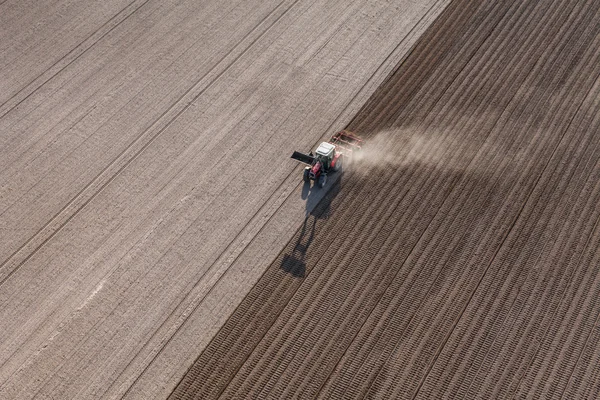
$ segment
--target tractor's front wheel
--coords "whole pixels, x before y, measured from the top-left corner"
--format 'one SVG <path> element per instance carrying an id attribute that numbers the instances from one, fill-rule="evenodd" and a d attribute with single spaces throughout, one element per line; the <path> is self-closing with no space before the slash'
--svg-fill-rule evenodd
<path id="1" fill-rule="evenodd" d="M 323 174 L 321 174 L 318 179 L 318 185 L 321 189 L 322 188 L 325 186 L 327 180 L 327 176 Z"/>
<path id="2" fill-rule="evenodd" d="M 310 168 L 305 168 L 303 174 L 303 178 L 304 182 L 310 182 L 309 169 Z"/>

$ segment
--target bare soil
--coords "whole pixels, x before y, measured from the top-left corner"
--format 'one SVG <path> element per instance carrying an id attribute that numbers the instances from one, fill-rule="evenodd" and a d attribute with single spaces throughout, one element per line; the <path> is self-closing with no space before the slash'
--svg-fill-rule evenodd
<path id="1" fill-rule="evenodd" d="M 249 398 L 382 398 L 390 399 L 461 398 L 550 398 L 587 399 L 600 398 L 600 292 L 600 150 L 600 3 L 592 0 L 454 0 L 426 32 L 408 58 L 403 61 L 347 127 L 368 138 L 373 147 L 333 186 L 202 353 L 171 395 L 172 399 Z"/>
<path id="2" fill-rule="evenodd" d="M 236 1 L 112 0 L 97 3 L 61 0 L 0 0 L 0 399 L 57 398 L 166 398 L 326 192 L 303 189 L 298 165 L 288 158 L 293 150 L 309 150 L 323 138 L 346 126 L 450 0 L 408 1 L 318 0 Z"/>

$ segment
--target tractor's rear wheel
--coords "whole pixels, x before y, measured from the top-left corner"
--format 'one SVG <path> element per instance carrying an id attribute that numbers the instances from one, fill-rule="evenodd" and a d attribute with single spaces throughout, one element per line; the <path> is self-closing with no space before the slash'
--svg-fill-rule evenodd
<path id="1" fill-rule="evenodd" d="M 321 174 L 318 179 L 318 185 L 321 189 L 322 188 L 325 186 L 327 180 L 327 176 L 323 174 Z"/>
<path id="2" fill-rule="evenodd" d="M 343 158 L 341 157 L 339 157 L 335 164 L 334 168 L 333 168 L 336 172 L 341 170 L 342 168 Z"/>
<path id="3" fill-rule="evenodd" d="M 310 182 L 309 169 L 307 168 L 305 168 L 303 174 L 303 178 L 304 182 Z"/>

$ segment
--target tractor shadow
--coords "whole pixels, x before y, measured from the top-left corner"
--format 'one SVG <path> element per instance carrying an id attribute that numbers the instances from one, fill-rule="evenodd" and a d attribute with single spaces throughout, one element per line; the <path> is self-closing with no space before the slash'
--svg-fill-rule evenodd
<path id="1" fill-rule="evenodd" d="M 299 278 L 305 277 L 307 268 L 307 254 L 315 238 L 317 226 L 327 220 L 331 214 L 331 204 L 333 200 L 340 192 L 342 180 L 340 176 L 331 180 L 329 191 L 327 187 L 322 189 L 305 182 L 301 193 L 302 199 L 306 201 L 305 210 L 305 218 L 295 240 L 289 243 L 280 265 L 280 269 L 293 276 Z"/>
<path id="2" fill-rule="evenodd" d="M 316 225 L 317 219 L 313 217 L 312 222 L 309 215 L 305 219 L 300 231 L 299 237 L 292 248 L 290 253 L 284 255 L 280 267 L 284 271 L 295 277 L 302 278 L 306 275 L 306 262 L 305 260 L 307 252 L 314 239 Z"/>

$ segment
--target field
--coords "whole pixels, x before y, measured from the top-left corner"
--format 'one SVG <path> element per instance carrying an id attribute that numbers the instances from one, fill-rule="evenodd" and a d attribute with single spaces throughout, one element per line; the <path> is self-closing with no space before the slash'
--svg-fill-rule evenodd
<path id="1" fill-rule="evenodd" d="M 600 250 L 600 150 L 600 5 L 592 0 L 264 1 L 107 1 L 96 7 L 64 0 L 26 1 L 0 0 L 0 398 L 504 398 L 598 398 L 600 394 Z M 368 139 L 366 149 L 324 191 L 302 184 L 301 168 L 288 158 L 293 150 L 312 150 L 320 140 L 345 127 Z"/>

